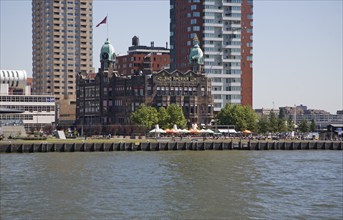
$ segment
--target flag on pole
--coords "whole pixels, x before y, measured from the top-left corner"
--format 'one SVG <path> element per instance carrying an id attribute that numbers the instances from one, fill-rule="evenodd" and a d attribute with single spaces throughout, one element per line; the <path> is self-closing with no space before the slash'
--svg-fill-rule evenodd
<path id="1" fill-rule="evenodd" d="M 100 26 L 102 24 L 106 24 L 107 20 L 107 15 L 100 23 L 96 25 L 96 27 Z"/>

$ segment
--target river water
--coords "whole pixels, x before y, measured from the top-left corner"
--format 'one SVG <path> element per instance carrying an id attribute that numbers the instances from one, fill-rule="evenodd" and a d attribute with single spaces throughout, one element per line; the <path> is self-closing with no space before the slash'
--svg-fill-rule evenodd
<path id="1" fill-rule="evenodd" d="M 168 151 L 166 152 L 124 152 L 64 153 L 6 154 L 1 154 L 1 177 L 0 181 L 1 219 L 199 219 L 343 219 L 343 151 L 196 151 Z"/>

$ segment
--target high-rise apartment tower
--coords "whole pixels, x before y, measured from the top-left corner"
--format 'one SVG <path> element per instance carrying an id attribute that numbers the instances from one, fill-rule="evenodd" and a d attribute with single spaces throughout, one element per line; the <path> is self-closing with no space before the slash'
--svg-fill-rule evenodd
<path id="1" fill-rule="evenodd" d="M 217 112 L 227 104 L 225 103 L 248 105 L 252 106 L 252 96 L 253 76 L 252 59 L 253 49 L 252 45 L 253 11 L 253 0 L 170 0 L 170 55 L 171 69 L 178 69 L 183 71 L 190 68 L 188 60 L 189 51 L 192 46 L 192 38 L 197 35 L 204 52 L 205 72 L 212 81 L 212 93 L 214 100 L 214 110 Z"/>
<path id="2" fill-rule="evenodd" d="M 89 72 L 92 70 L 93 52 L 93 47 L 92 43 L 93 39 L 92 26 L 93 21 L 92 0 L 32 0 L 32 54 L 33 58 L 32 62 L 33 68 L 33 94 L 49 94 L 54 95 L 56 100 L 59 105 L 59 111 L 61 120 L 72 121 L 75 119 L 75 101 L 76 97 L 75 90 L 76 84 L 75 79 L 76 73 L 83 71 Z"/>

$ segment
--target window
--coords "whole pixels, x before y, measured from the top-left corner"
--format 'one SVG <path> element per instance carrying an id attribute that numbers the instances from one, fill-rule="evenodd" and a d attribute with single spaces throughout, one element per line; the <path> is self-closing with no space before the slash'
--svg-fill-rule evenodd
<path id="1" fill-rule="evenodd" d="M 200 12 L 193 12 L 193 17 L 200 17 Z"/>
<path id="2" fill-rule="evenodd" d="M 193 26 L 193 31 L 200 31 L 200 26 Z"/>

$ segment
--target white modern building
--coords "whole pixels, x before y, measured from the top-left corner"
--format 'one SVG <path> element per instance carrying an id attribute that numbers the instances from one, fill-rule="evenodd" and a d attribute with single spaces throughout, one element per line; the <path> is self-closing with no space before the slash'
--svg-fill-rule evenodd
<path id="1" fill-rule="evenodd" d="M 0 70 L 0 112 L 1 110 L 0 119 L 0 125 L 2 126 L 18 124 L 23 124 L 27 132 L 32 129 L 39 130 L 47 126 L 52 126 L 55 122 L 55 98 L 51 95 L 31 95 L 31 89 L 30 85 L 27 85 L 27 75 L 25 70 Z M 21 112 L 19 113 L 9 113 L 11 112 Z"/>

